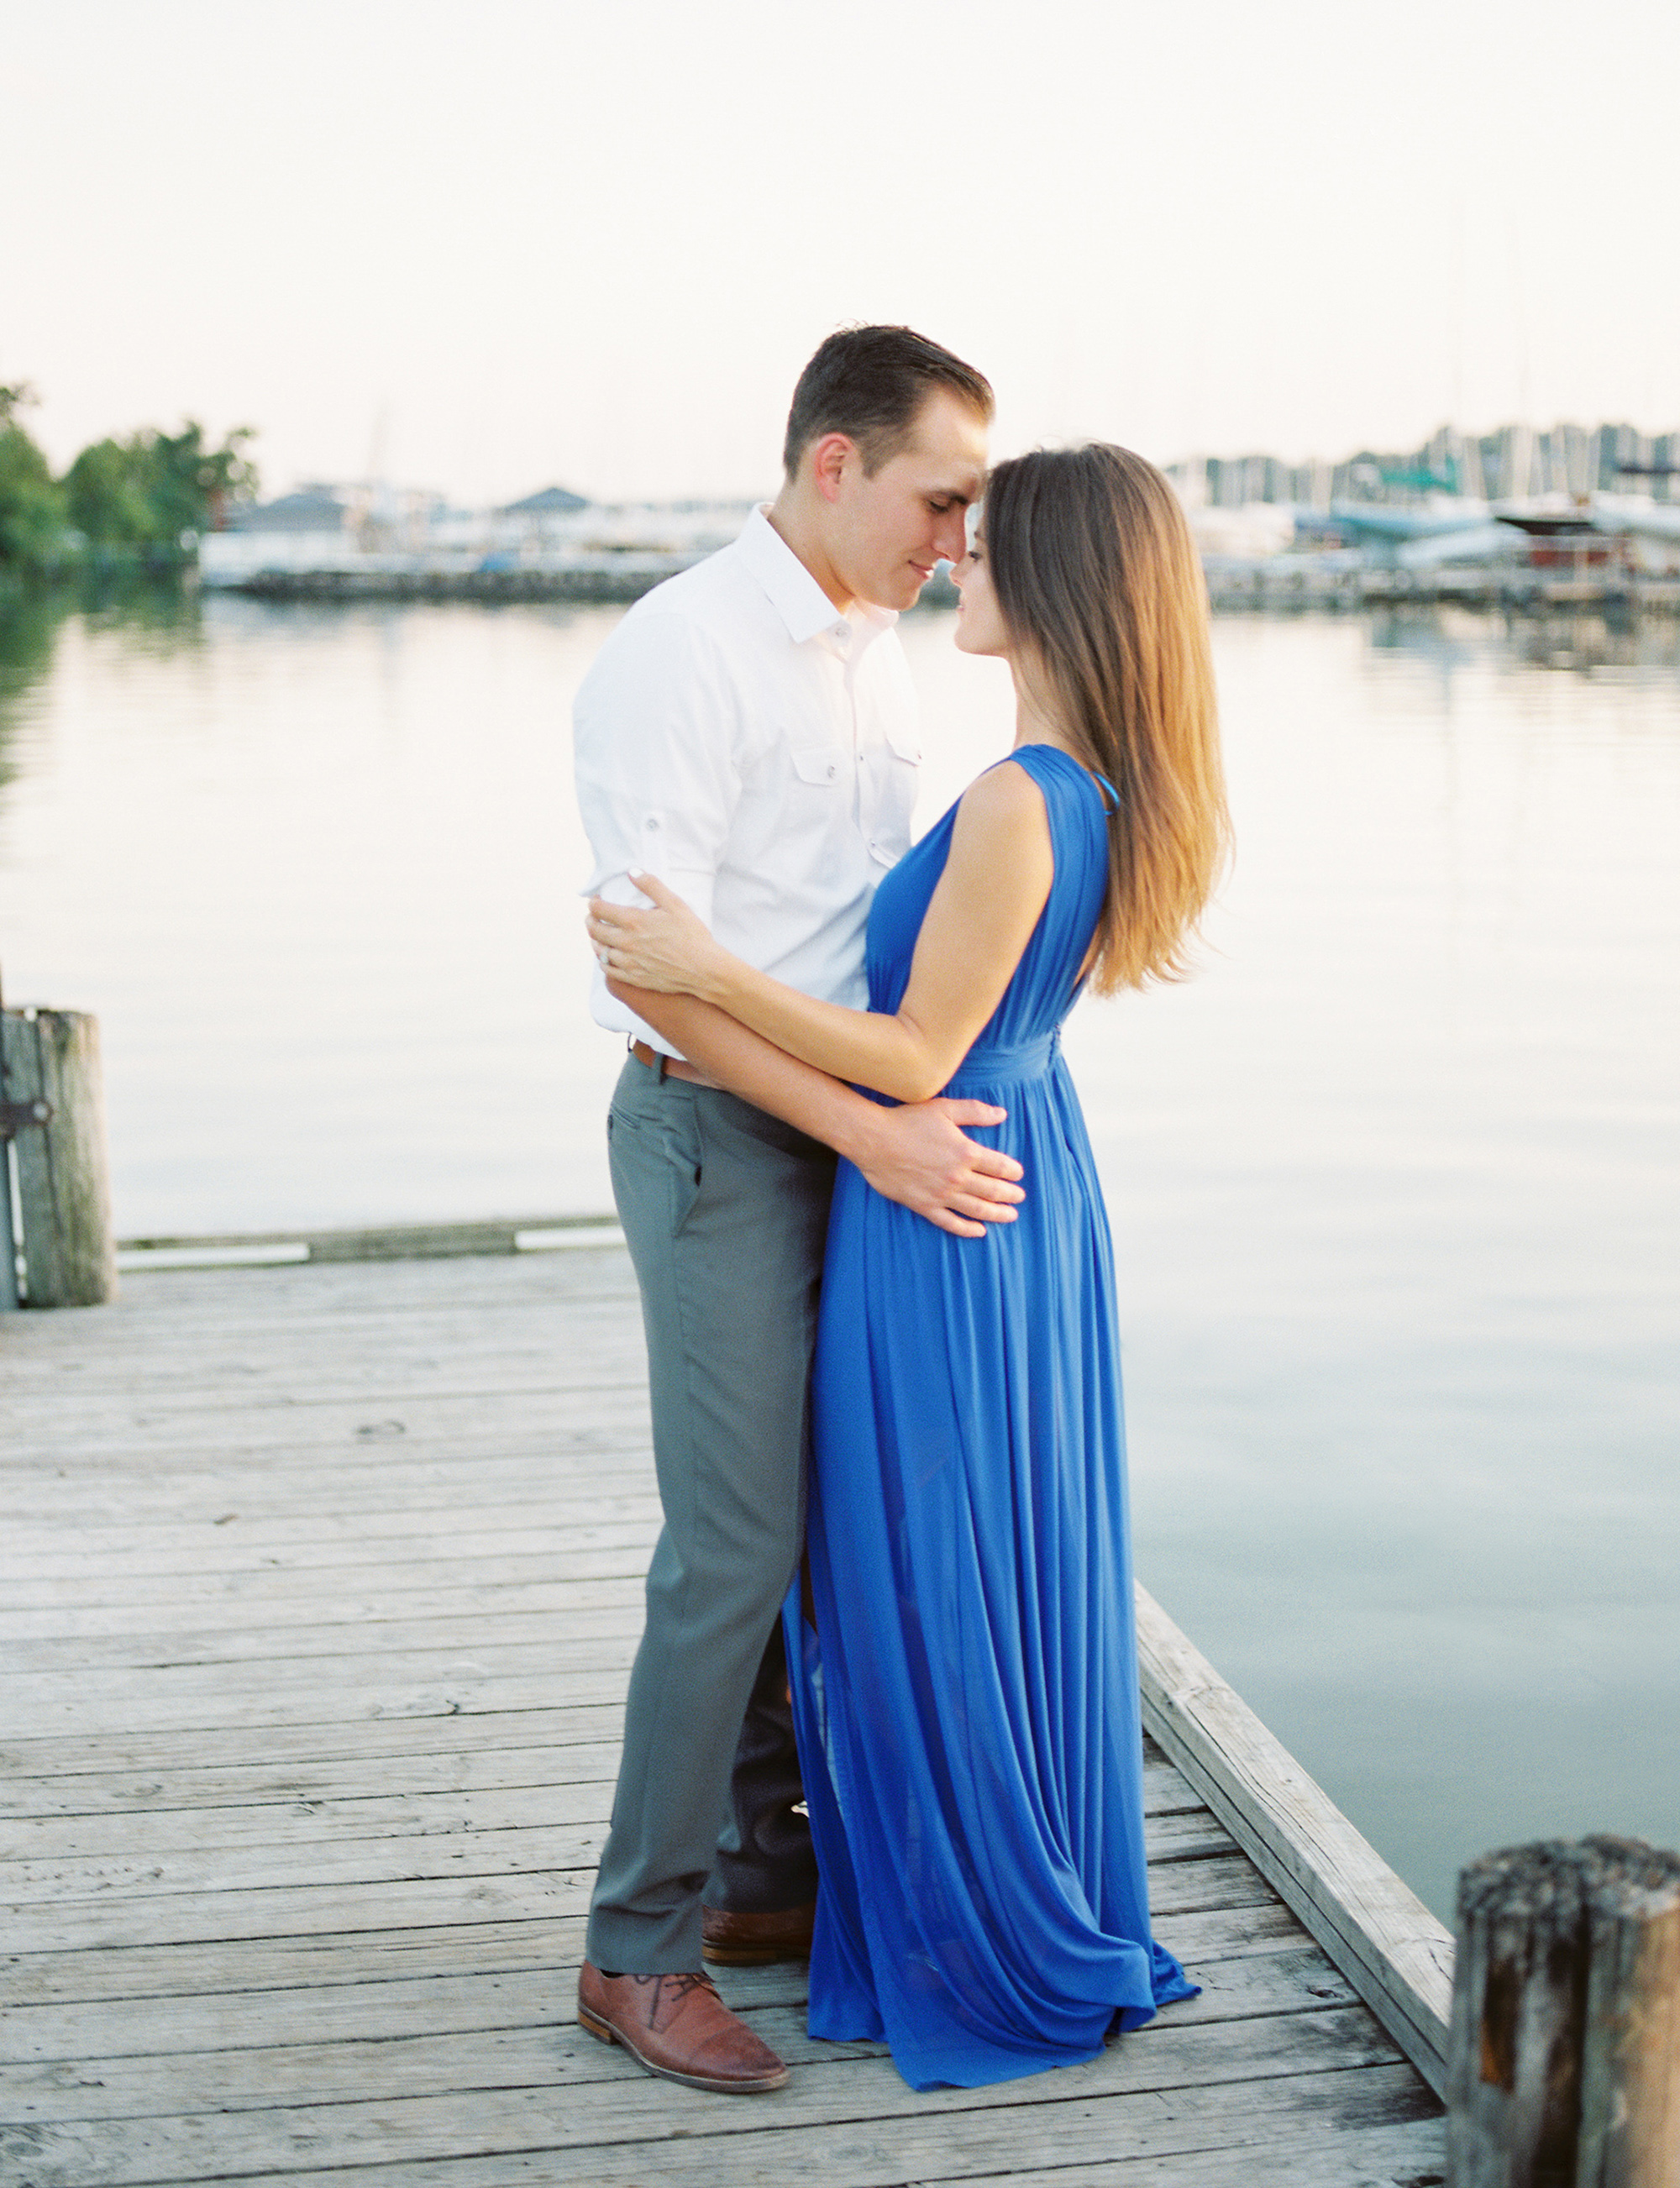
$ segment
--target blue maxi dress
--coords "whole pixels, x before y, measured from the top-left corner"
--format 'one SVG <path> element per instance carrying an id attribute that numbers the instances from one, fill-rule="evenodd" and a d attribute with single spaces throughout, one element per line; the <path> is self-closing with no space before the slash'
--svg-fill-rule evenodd
<path id="1" fill-rule="evenodd" d="M 1112 1246 L 1092 1154 L 1059 1040 L 1102 902 L 1108 860 L 1104 798 L 1094 778 L 1059 748 L 1029 744 L 1012 755 L 1044 793 L 1055 860 L 1051 895 L 1004 997 L 946 1091 L 1007 1108 L 995 1142 L 1023 1161 L 1027 1196 L 1017 1222 L 962 1240 L 880 1196 L 841 1163 L 828 1237 L 814 1381 L 813 1460 L 808 1531 L 809 1607 L 796 1582 L 784 1611 L 796 1727 L 820 1878 L 810 1974 L 809 2028 L 815 2038 L 884 2039 L 911 2087 L 982 2085 L 1096 2056 L 1112 2026 L 1130 2029 L 1197 1988 L 1150 1933 L 1142 1818 L 1141 1739 Z M 948 855 L 955 807 L 880 883 L 866 937 L 871 1009 L 894 1012 L 905 990 L 918 931 Z"/>

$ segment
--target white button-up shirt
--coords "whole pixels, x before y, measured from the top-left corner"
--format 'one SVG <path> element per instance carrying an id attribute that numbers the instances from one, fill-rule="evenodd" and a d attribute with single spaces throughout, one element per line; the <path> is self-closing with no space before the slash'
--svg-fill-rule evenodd
<path id="1" fill-rule="evenodd" d="M 651 871 L 681 895 L 729 950 L 804 993 L 858 1008 L 865 1006 L 864 932 L 876 883 L 908 847 L 920 750 L 916 696 L 891 612 L 857 602 L 843 616 L 759 509 L 733 544 L 658 587 L 631 607 L 588 671 L 574 705 L 578 804 L 595 859 L 588 891 L 627 904 L 646 901 L 627 879 L 630 871 Z M 597 967 L 590 1001 L 595 1020 L 675 1055 L 678 1052 L 610 995 Z"/>

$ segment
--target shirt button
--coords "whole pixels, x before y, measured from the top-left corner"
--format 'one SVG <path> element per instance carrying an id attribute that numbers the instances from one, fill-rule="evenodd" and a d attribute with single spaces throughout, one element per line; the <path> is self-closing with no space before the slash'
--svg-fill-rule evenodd
<path id="1" fill-rule="evenodd" d="M 651 818 L 645 822 L 645 829 L 649 832 L 657 832 L 659 826 L 659 821 L 654 818 Z"/>

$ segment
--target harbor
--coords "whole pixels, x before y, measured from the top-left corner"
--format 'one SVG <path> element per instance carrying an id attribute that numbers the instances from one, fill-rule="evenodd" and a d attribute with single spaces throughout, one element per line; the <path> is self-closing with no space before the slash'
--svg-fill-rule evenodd
<path id="1" fill-rule="evenodd" d="M 1627 426 L 1558 426 L 1543 434 L 1511 426 L 1480 437 L 1444 428 L 1419 449 L 1289 466 L 1271 457 L 1181 459 L 1167 467 L 1202 554 L 1211 601 L 1216 609 L 1350 612 L 1398 602 L 1530 614 L 1583 607 L 1624 615 L 1680 613 L 1680 503 L 1670 499 L 1680 435 L 1641 436 Z M 376 481 L 307 486 L 268 504 L 237 505 L 198 544 L 196 574 L 206 587 L 269 601 L 346 604 L 381 600 L 629 603 L 734 537 L 751 501 L 600 505 L 555 485 L 503 506 L 473 511 Z M 956 593 L 943 567 L 922 594 L 925 606 L 952 606 Z"/>
<path id="2" fill-rule="evenodd" d="M 640 1622 L 640 1578 L 657 1523 L 634 1279 L 609 1229 L 572 1226 L 570 1248 L 488 1252 L 483 1236 L 313 1266 L 161 1267 L 170 1249 L 129 1247 L 121 1300 L 102 1310 L 6 1318 L 8 1438 L 0 1472 L 8 1678 L 0 1898 L 6 1908 L 0 2162 L 16 2188 L 142 2188 L 258 2177 L 297 2188 L 351 2176 L 380 2187 L 769 2188 L 806 2171 L 846 2188 L 941 2181 L 1415 2188 L 1441 2177 L 1440 2078 L 1451 1972 L 1447 1933 L 1260 1729 L 1153 1600 L 1140 1597 L 1151 1892 L 1158 1932 L 1204 1989 L 1090 2065 L 984 2089 L 912 2095 L 876 2044 L 814 2044 L 803 2033 L 803 1966 L 719 1972 L 724 1994 L 793 2066 L 787 2089 L 758 2100 L 707 2097 L 649 2078 L 576 2027 L 572 2001 L 588 1891 L 612 1794 L 624 1681 Z"/>

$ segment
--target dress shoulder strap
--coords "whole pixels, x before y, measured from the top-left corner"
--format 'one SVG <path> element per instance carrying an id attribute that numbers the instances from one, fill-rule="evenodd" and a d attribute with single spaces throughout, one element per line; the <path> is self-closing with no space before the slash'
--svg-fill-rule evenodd
<path id="1" fill-rule="evenodd" d="M 998 765 L 1012 760 L 1025 766 L 1036 778 L 1040 770 L 1031 763 L 1036 757 L 1047 765 L 1051 775 L 1057 771 L 1057 764 L 1077 777 L 1097 786 L 1106 817 L 1112 820 L 1120 810 L 1120 801 L 1115 787 L 1102 773 L 1089 768 L 1060 747 L 1044 742 L 1034 742 L 1015 747 Z"/>

